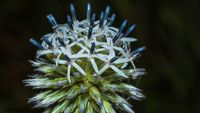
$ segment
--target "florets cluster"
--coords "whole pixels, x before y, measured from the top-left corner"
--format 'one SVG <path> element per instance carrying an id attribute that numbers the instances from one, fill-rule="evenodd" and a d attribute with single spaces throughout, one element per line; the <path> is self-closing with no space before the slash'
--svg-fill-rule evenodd
<path id="1" fill-rule="evenodd" d="M 135 42 L 137 39 L 128 36 L 130 32 L 134 30 L 135 25 L 130 26 L 126 31 L 125 28 L 128 20 L 124 21 L 119 28 L 113 27 L 112 25 L 115 18 L 115 13 L 110 18 L 110 7 L 108 6 L 105 11 L 100 13 L 99 20 L 96 20 L 96 15 L 92 13 L 90 4 L 87 5 L 87 19 L 81 21 L 77 20 L 73 4 L 70 4 L 71 16 L 67 15 L 67 24 L 58 24 L 51 14 L 47 16 L 48 19 L 53 28 L 53 32 L 43 36 L 41 44 L 34 39 L 30 39 L 30 42 L 39 49 L 36 54 L 37 54 L 35 61 L 31 61 L 34 67 L 36 67 L 36 72 L 31 78 L 24 81 L 26 85 L 42 91 L 28 101 L 35 102 L 35 107 L 45 108 L 44 113 L 115 113 L 116 110 L 130 113 L 134 113 L 131 108 L 132 106 L 127 102 L 127 98 L 139 100 L 145 96 L 141 93 L 141 90 L 133 86 L 127 82 L 144 74 L 144 69 L 135 67 L 134 61 L 145 48 L 143 47 L 133 50 L 130 47 L 131 42 Z"/>

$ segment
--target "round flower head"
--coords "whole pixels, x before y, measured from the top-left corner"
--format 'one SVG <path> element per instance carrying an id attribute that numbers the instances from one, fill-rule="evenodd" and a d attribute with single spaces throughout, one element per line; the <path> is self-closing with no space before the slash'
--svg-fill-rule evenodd
<path id="1" fill-rule="evenodd" d="M 110 15 L 110 7 L 108 6 L 105 11 L 100 13 L 99 19 L 96 19 L 96 15 L 92 13 L 90 4 L 87 5 L 87 18 L 82 21 L 77 20 L 74 5 L 70 5 L 71 16 L 67 15 L 67 24 L 58 24 L 51 14 L 47 16 L 49 21 L 52 26 L 53 32 L 45 35 L 42 38 L 42 42 L 40 43 L 33 39 L 29 39 L 31 43 L 38 48 L 36 60 L 31 62 L 36 69 L 36 73 L 32 75 L 30 79 L 24 80 L 25 84 L 41 91 L 29 100 L 30 102 L 34 102 L 36 107 L 45 108 L 44 113 L 111 113 L 122 112 L 135 113 L 132 109 L 132 105 L 128 104 L 127 98 L 139 100 L 144 97 L 141 90 L 128 83 L 132 80 L 144 74 L 144 69 L 135 67 L 134 61 L 146 47 L 142 47 L 132 50 L 130 44 L 137 39 L 127 36 L 135 29 L 135 24 L 126 29 L 127 20 L 123 21 L 120 27 L 118 28 L 112 26 L 115 19 L 115 14 Z"/>

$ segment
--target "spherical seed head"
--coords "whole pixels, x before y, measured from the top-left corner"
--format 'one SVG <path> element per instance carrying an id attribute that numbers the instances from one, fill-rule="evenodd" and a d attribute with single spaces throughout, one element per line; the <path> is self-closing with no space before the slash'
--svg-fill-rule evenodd
<path id="1" fill-rule="evenodd" d="M 107 113 L 114 113 L 117 111 L 133 113 L 135 112 L 131 109 L 132 105 L 130 105 L 125 97 L 139 100 L 145 97 L 141 92 L 142 91 L 127 82 L 144 74 L 144 69 L 136 68 L 134 64 L 134 61 L 137 57 L 144 49 L 144 47 L 132 50 L 129 44 L 137 40 L 126 36 L 132 31 L 133 27 L 130 27 L 125 33 L 124 31 L 127 22 L 125 19 L 120 28 L 118 28 L 111 26 L 114 20 L 115 16 L 114 14 L 109 18 L 110 8 L 108 6 L 104 13 L 102 11 L 100 19 L 95 21 L 95 16 L 91 17 L 91 7 L 88 3 L 87 10 L 87 19 L 80 21 L 76 19 L 74 6 L 71 5 L 72 20 L 68 15 L 66 24 L 58 24 L 51 14 L 48 18 L 53 28 L 53 32 L 44 36 L 41 44 L 32 39 L 30 41 L 38 48 L 36 60 L 31 62 L 37 71 L 30 79 L 24 80 L 25 86 L 30 86 L 36 89 L 41 89 L 41 92 L 29 100 L 31 102 L 36 102 L 35 107 L 45 108 L 45 113 L 74 113 L 78 112 L 83 113 L 98 113 L 102 112 Z"/>

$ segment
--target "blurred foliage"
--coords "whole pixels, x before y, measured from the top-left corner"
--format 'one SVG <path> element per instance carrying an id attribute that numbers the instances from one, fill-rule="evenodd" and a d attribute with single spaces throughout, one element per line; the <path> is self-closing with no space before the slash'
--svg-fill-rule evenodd
<path id="1" fill-rule="evenodd" d="M 1 59 L 1 63 L 0 67 L 1 71 L 0 82 L 0 113 L 35 113 L 41 112 L 40 110 L 32 109 L 31 104 L 27 104 L 27 100 L 34 92 L 29 88 L 24 87 L 22 80 L 28 77 L 25 76 L 32 72 L 32 68 L 27 60 L 33 59 L 36 51 L 36 49 L 29 44 L 29 38 L 34 37 L 39 38 L 46 33 L 51 32 L 51 28 L 45 16 L 49 13 L 54 14 L 58 21 L 63 24 L 66 20 L 66 16 L 69 12 L 69 4 L 74 3 L 80 19 L 85 18 L 85 8 L 87 1 L 91 2 L 94 11 L 98 14 L 109 4 L 112 8 L 112 12 L 117 13 L 117 19 L 114 26 L 119 26 L 123 19 L 128 19 L 128 25 L 135 23 L 137 24 L 137 29 L 131 34 L 140 40 L 132 47 L 135 48 L 144 45 L 148 48 L 138 62 L 138 66 L 145 67 L 148 73 L 142 78 L 138 85 L 144 92 L 146 94 L 147 98 L 141 102 L 132 101 L 136 113 L 200 113 L 200 83 L 199 85 L 200 75 L 199 67 L 200 61 L 200 16 L 198 12 L 200 11 L 200 4 L 199 0 L 164 0 L 160 1 L 152 0 L 89 0 L 21 0 L 0 0 L 0 35 L 1 39 L 0 43 Z"/>

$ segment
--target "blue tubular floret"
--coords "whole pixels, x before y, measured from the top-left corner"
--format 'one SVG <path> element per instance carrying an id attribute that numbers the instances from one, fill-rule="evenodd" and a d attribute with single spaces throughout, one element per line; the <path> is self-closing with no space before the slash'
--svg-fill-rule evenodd
<path id="1" fill-rule="evenodd" d="M 90 22 L 91 12 L 91 6 L 89 2 L 87 5 L 87 18 L 88 22 Z"/>
<path id="2" fill-rule="evenodd" d="M 73 22 L 77 21 L 76 20 L 76 16 L 75 9 L 73 4 L 70 4 L 70 10 L 72 17 Z"/>
<path id="3" fill-rule="evenodd" d="M 70 16 L 68 14 L 67 18 L 67 22 L 71 30 L 73 30 L 73 24 Z"/>
<path id="4" fill-rule="evenodd" d="M 108 20 L 110 20 L 108 24 L 108 26 L 111 26 L 113 23 L 115 19 L 116 15 L 114 14 L 112 14 L 111 18 Z"/>
<path id="5" fill-rule="evenodd" d="M 107 6 L 105 12 L 104 20 L 107 20 L 110 13 L 110 6 Z"/>
<path id="6" fill-rule="evenodd" d="M 94 52 L 95 48 L 95 43 L 93 42 L 91 43 L 90 54 L 92 54 Z"/>
<path id="7" fill-rule="evenodd" d="M 94 13 L 92 16 L 92 18 L 90 22 L 90 26 L 93 26 L 96 18 L 96 14 Z"/>
<path id="8" fill-rule="evenodd" d="M 42 45 L 35 40 L 35 39 L 31 38 L 29 41 L 36 47 L 40 49 L 45 49 L 41 46 Z"/>
<path id="9" fill-rule="evenodd" d="M 105 13 L 101 12 L 99 20 L 99 28 L 102 28 L 104 21 L 104 14 Z"/>
<path id="10" fill-rule="evenodd" d="M 46 44 L 50 47 L 53 48 L 53 47 L 52 43 L 48 40 L 48 37 L 44 37 L 44 39 L 43 39 Z"/>
<path id="11" fill-rule="evenodd" d="M 90 39 L 92 35 L 93 29 L 92 25 L 91 27 L 90 25 L 88 32 L 88 39 Z"/>
<path id="12" fill-rule="evenodd" d="M 135 50 L 130 53 L 130 57 L 134 56 L 134 55 L 138 54 L 146 49 L 145 47 L 141 47 Z"/>
<path id="13" fill-rule="evenodd" d="M 129 29 L 122 35 L 125 37 L 129 35 L 134 29 L 136 25 L 134 23 L 133 25 L 129 27 Z"/>
<path id="14" fill-rule="evenodd" d="M 127 23 L 127 20 L 124 20 L 120 27 L 118 32 L 114 38 L 113 39 L 113 43 L 115 43 L 118 39 L 119 37 L 120 39 L 120 36 Z"/>
<path id="15" fill-rule="evenodd" d="M 50 15 L 47 15 L 47 18 L 52 27 L 58 26 L 57 25 L 57 23 L 55 19 L 52 14 L 48 14 Z"/>

